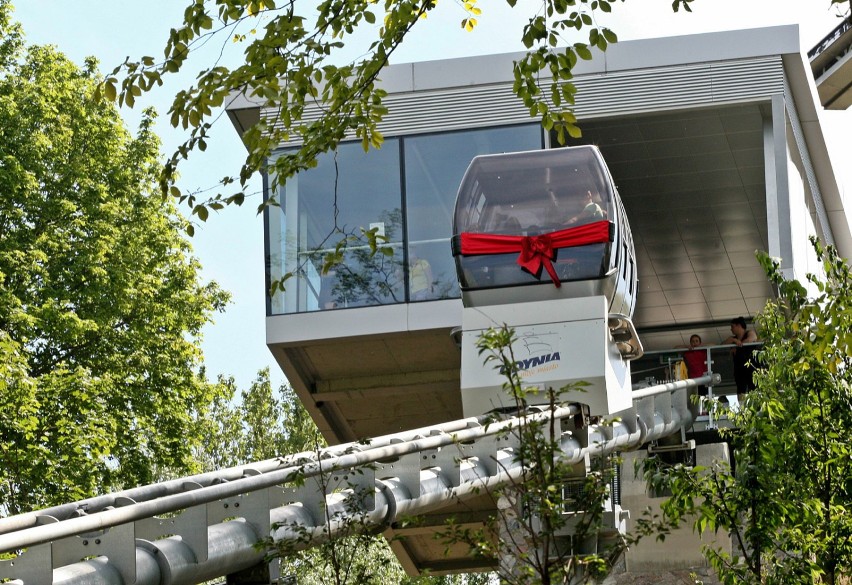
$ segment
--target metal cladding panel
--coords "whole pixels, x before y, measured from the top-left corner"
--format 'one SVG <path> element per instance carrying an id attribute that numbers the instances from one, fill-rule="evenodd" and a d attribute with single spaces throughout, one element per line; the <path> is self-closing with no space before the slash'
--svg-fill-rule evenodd
<path id="1" fill-rule="evenodd" d="M 578 90 L 575 112 L 579 119 L 651 112 L 759 99 L 784 91 L 784 73 L 781 55 L 725 62 L 704 63 L 674 67 L 643 69 L 576 77 L 574 82 Z M 528 110 L 512 92 L 512 82 L 478 86 L 392 94 L 383 100 L 389 111 L 379 128 L 385 136 L 394 136 L 524 123 L 532 120 Z M 304 121 L 316 119 L 319 109 L 307 109 Z M 271 121 L 274 117 L 274 110 L 266 110 L 263 115 Z M 298 141 L 291 141 L 281 146 L 295 146 Z"/>
<path id="2" fill-rule="evenodd" d="M 385 136 L 396 136 L 522 123 L 530 121 L 529 112 L 512 92 L 512 85 L 508 83 L 498 85 L 458 88 L 437 91 L 391 94 L 382 101 L 389 111 L 379 128 Z M 319 109 L 307 107 L 303 121 L 308 122 L 318 119 Z M 270 120 L 275 117 L 275 110 L 265 110 L 262 115 Z M 296 146 L 300 142 L 293 140 L 280 146 Z"/>
<path id="3" fill-rule="evenodd" d="M 587 78 L 579 78 L 574 82 L 578 89 L 578 101 L 576 111 L 578 118 L 601 117 L 668 110 L 716 103 L 746 101 L 763 98 L 776 93 L 784 93 L 784 76 L 781 56 L 730 62 L 708 63 L 654 70 L 637 70 Z"/>
<path id="4" fill-rule="evenodd" d="M 515 329 L 516 339 L 512 346 L 522 387 L 530 391 L 524 398 L 531 404 L 547 403 L 549 399 L 546 388 L 561 389 L 558 400 L 588 404 L 592 415 L 609 415 L 629 408 L 631 403 L 630 366 L 620 355 L 607 328 L 608 300 L 602 296 L 525 303 L 523 307 L 513 304 L 463 309 L 461 389 L 464 416 L 475 416 L 497 408 L 511 406 L 512 397 L 504 391 L 505 375 L 494 368 L 494 362 L 484 363 L 476 342 L 484 329 L 507 324 Z M 565 385 L 583 381 L 587 387 L 566 389 Z"/>
<path id="5" fill-rule="evenodd" d="M 723 79 L 713 79 L 713 97 L 715 101 L 736 101 L 764 97 L 770 95 L 784 93 L 785 83 L 782 58 L 779 56 L 763 59 L 764 66 L 756 68 L 752 62 L 731 62 L 714 66 L 714 70 L 724 67 L 725 74 Z"/>

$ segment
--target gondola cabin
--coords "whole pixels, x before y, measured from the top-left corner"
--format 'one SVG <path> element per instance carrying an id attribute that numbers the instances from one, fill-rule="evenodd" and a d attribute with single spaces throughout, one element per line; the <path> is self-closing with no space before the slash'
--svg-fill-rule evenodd
<path id="1" fill-rule="evenodd" d="M 503 390 L 504 375 L 483 363 L 475 343 L 484 330 L 506 324 L 514 328 L 517 339 L 512 351 L 530 403 L 546 400 L 546 394 L 534 391 L 552 387 L 558 389 L 574 382 L 584 381 L 589 385 L 563 393 L 562 401 L 586 403 L 592 415 L 609 414 L 631 407 L 629 362 L 643 353 L 631 321 L 637 288 L 634 246 L 624 210 L 604 160 L 596 146 L 575 147 L 475 157 L 461 183 L 455 206 L 453 248 L 464 307 L 462 331 L 462 398 L 465 417 L 512 405 Z"/>

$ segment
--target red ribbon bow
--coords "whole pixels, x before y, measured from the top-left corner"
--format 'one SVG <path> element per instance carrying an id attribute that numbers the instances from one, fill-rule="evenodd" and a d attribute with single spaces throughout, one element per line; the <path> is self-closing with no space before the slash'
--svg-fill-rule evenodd
<path id="1" fill-rule="evenodd" d="M 461 255 L 501 254 L 519 252 L 517 263 L 532 274 L 537 274 L 543 265 L 557 288 L 562 285 L 552 264 L 556 249 L 609 242 L 610 222 L 606 220 L 599 221 L 535 236 L 517 236 L 473 233 L 465 232 L 461 234 Z"/>

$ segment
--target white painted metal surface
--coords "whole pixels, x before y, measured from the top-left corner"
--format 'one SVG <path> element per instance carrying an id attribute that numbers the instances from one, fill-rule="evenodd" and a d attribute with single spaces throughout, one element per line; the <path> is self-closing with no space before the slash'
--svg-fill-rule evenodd
<path id="1" fill-rule="evenodd" d="M 608 300 L 602 296 L 465 308 L 463 318 L 461 385 L 463 412 L 470 416 L 514 405 L 505 403 L 509 399 L 503 388 L 506 378 L 494 369 L 482 367 L 482 357 L 475 346 L 482 333 L 489 328 L 507 325 L 515 329 L 516 341 L 512 347 L 523 387 L 532 390 L 526 397 L 530 404 L 548 403 L 549 397 L 543 390 L 547 387 L 562 388 L 570 384 L 584 382 L 588 385 L 574 388 L 560 395 L 561 400 L 589 405 L 591 415 L 609 415 L 631 407 L 631 386 L 629 362 L 622 358 L 610 336 L 608 325 Z M 536 395 L 535 388 L 542 391 Z"/>

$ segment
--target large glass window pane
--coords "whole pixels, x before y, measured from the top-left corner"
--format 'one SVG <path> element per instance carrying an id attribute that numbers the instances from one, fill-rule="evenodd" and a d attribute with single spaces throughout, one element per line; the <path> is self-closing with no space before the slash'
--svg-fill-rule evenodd
<path id="1" fill-rule="evenodd" d="M 542 145 L 541 127 L 537 124 L 455 132 L 405 138 L 404 142 L 407 218 L 409 257 L 409 294 L 412 301 L 459 297 L 459 289 L 450 244 L 454 203 L 460 182 L 472 158 L 478 155 L 541 149 Z"/>
<path id="2" fill-rule="evenodd" d="M 399 140 L 387 139 L 381 149 L 365 153 L 359 143 L 341 145 L 336 153 L 328 153 L 320 156 L 316 167 L 300 174 L 278 188 L 277 199 L 280 206 L 269 210 L 269 271 L 273 281 L 288 273 L 294 275 L 285 282 L 285 290 L 276 292 L 271 301 L 271 314 L 288 313 L 404 302 L 404 285 Z M 330 253 L 342 261 L 324 274 L 323 264 Z M 379 250 L 374 252 L 367 232 L 376 233 Z"/>

